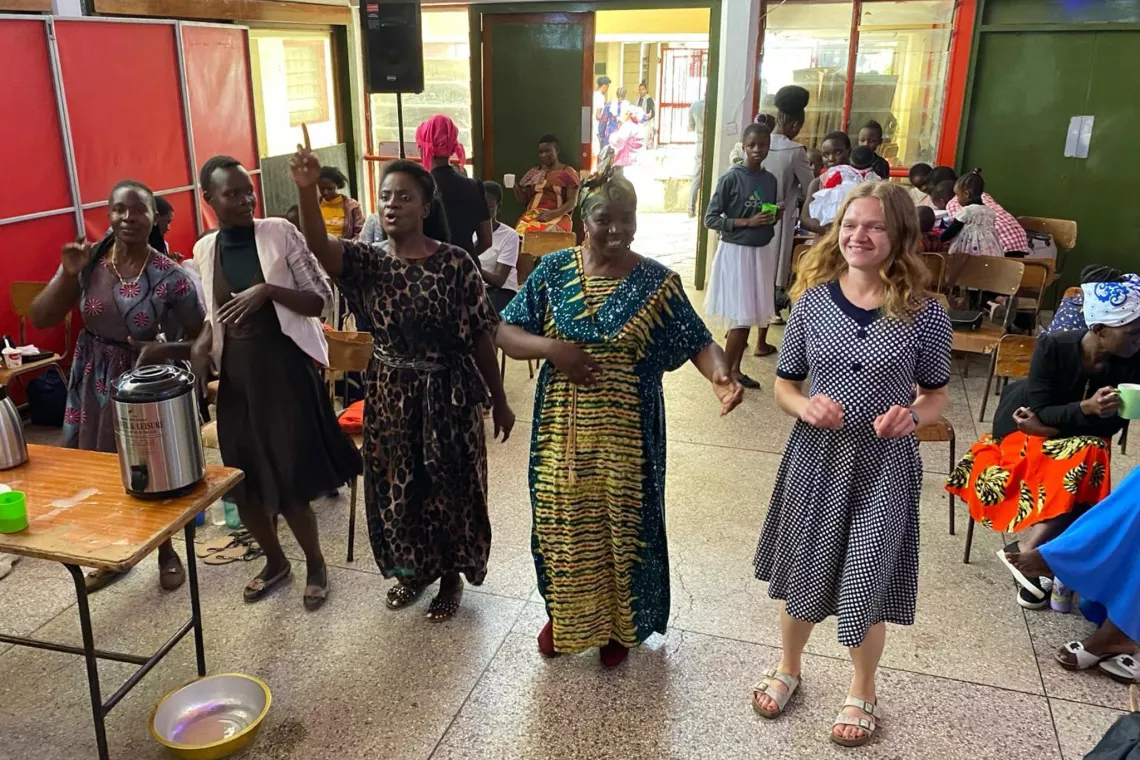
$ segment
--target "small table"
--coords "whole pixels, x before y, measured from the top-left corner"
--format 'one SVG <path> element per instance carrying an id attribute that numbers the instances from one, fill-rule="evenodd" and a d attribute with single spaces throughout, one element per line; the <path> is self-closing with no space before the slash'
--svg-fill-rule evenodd
<path id="1" fill-rule="evenodd" d="M 198 676 L 205 676 L 205 655 L 194 547 L 194 518 L 243 478 L 241 470 L 208 465 L 205 478 L 188 494 L 172 499 L 146 500 L 130 497 L 123 489 L 117 455 L 29 444 L 26 464 L 0 473 L 0 480 L 26 494 L 30 528 L 15 534 L 0 534 L 0 552 L 63 563 L 74 579 L 83 643 L 81 647 L 0 633 L 0 642 L 79 655 L 85 657 L 99 760 L 109 759 L 104 719 L 109 712 L 189 631 L 194 630 Z M 150 656 L 96 650 L 82 565 L 122 572 L 129 570 L 180 529 L 184 529 L 186 544 L 186 565 L 192 615 L 170 639 Z M 97 659 L 125 662 L 141 666 L 105 703 L 101 696 Z"/>

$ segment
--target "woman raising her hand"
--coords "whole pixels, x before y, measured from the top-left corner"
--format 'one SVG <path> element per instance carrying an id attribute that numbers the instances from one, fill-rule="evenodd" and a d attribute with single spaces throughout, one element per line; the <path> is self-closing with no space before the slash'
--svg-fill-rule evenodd
<path id="1" fill-rule="evenodd" d="M 664 633 L 669 615 L 669 579 L 664 517 L 665 421 L 661 377 L 691 360 L 712 385 L 723 416 L 740 403 L 743 389 L 731 379 L 728 362 L 687 299 L 679 277 L 665 267 L 630 250 L 636 228 L 636 195 L 631 183 L 612 174 L 612 152 L 602 158 L 603 173 L 587 181 L 581 205 L 587 244 L 544 256 L 519 293 L 503 313 L 497 341 L 515 359 L 545 359 L 536 391 L 530 465 L 534 557 L 539 585 L 550 619 L 538 637 L 539 649 L 546 657 L 600 646 L 602 664 L 612 668 L 624 660 L 628 651 L 654 633 Z"/>
<path id="2" fill-rule="evenodd" d="M 491 537 L 487 500 L 487 454 L 482 409 L 491 398 L 495 431 L 507 440 L 515 418 L 505 398 L 492 337 L 499 320 L 485 292 L 478 264 L 462 249 L 424 235 L 436 191 L 433 176 L 418 163 L 401 160 L 386 164 L 380 185 L 380 219 L 387 240 L 372 246 L 338 239 L 326 234 L 316 192 L 321 166 L 307 147 L 299 147 L 290 165 L 298 189 L 301 227 L 308 245 L 328 273 L 337 280 L 354 313 L 368 315 L 375 348 L 368 371 L 364 423 L 365 501 L 370 540 L 376 561 L 384 576 L 399 581 L 387 593 L 388 608 L 399 609 L 412 603 L 430 583 L 440 579 L 440 590 L 426 613 L 431 621 L 444 621 L 458 612 L 463 586 L 461 574 L 477 586 L 485 580 Z"/>
<path id="3" fill-rule="evenodd" d="M 927 273 L 917 254 L 920 233 L 913 203 L 904 187 L 884 182 L 859 185 L 848 195 L 827 235 L 806 255 L 791 295 L 797 298 L 784 335 L 774 390 L 780 409 L 797 420 L 786 447 L 754 562 L 756 577 L 769 583 L 769 597 L 785 601 L 781 616 L 782 658 L 777 668 L 768 669 L 753 691 L 753 708 L 765 718 L 778 717 L 800 682 L 801 655 L 816 623 L 837 615 L 839 643 L 848 648 L 855 670 L 850 692 L 829 736 L 835 743 L 856 747 L 869 741 L 876 725 L 875 673 L 885 644 L 885 623 L 913 625 L 918 581 L 919 500 L 923 473 L 914 429 L 939 419 L 947 403 L 952 330 L 944 309 L 925 292 Z M 802 384 L 811 375 L 811 387 L 806 394 Z"/>

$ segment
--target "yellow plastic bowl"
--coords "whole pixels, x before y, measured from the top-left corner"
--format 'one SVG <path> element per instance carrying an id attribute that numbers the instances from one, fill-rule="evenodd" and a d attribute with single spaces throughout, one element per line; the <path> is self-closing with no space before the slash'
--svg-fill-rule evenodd
<path id="1" fill-rule="evenodd" d="M 271 705 L 271 694 L 267 685 L 255 677 L 238 673 L 227 673 L 200 678 L 169 693 L 157 704 L 151 714 L 150 731 L 153 738 L 168 749 L 174 756 L 188 760 L 219 760 L 237 752 L 253 742 Z"/>

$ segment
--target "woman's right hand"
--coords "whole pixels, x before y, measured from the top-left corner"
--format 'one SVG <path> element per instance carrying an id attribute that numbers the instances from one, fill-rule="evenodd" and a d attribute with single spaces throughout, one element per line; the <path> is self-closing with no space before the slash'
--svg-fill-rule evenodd
<path id="1" fill-rule="evenodd" d="M 555 368 L 567 375 L 574 384 L 586 386 L 591 386 L 597 383 L 602 371 L 596 359 L 577 345 L 566 341 L 554 340 L 546 358 Z"/>
<path id="2" fill-rule="evenodd" d="M 85 237 L 81 236 L 74 241 L 66 244 L 62 247 L 61 262 L 64 273 L 71 277 L 76 277 L 90 262 L 92 255 L 93 248 L 92 244 L 86 241 Z"/>
<path id="3" fill-rule="evenodd" d="M 844 420 L 844 406 L 822 394 L 817 394 L 810 397 L 807 404 L 800 415 L 800 419 L 807 424 L 820 429 L 837 430 L 842 428 Z"/>
<path id="4" fill-rule="evenodd" d="M 1081 402 L 1081 410 L 1088 416 L 1094 416 L 1105 418 L 1116 415 L 1120 407 L 1120 398 L 1117 389 L 1112 387 L 1104 387 L 1097 390 L 1092 397 Z"/>
<path id="5" fill-rule="evenodd" d="M 304 144 L 298 144 L 296 152 L 290 160 L 290 170 L 296 185 L 301 188 L 311 187 L 316 185 L 320 177 L 321 164 L 319 160 L 311 151 L 307 127 L 303 126 Z"/>

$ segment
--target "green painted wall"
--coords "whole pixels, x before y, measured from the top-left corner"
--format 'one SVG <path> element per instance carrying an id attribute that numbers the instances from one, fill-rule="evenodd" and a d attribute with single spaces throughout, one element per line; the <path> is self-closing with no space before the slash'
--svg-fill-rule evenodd
<path id="1" fill-rule="evenodd" d="M 1126 22 L 1134 12 L 1140 18 L 1140 0 L 1078 3 L 1047 0 L 986 0 L 983 17 L 986 23 L 977 36 L 960 169 L 982 168 L 988 191 L 1015 216 L 1044 216 L 1078 221 L 1078 248 L 1066 259 L 1060 287 L 1076 284 L 1080 268 L 1089 263 L 1111 264 L 1127 271 L 1140 271 L 1140 219 L 1129 191 L 1135 128 L 1140 116 L 1140 81 L 1131 73 L 1140 70 L 1140 30 L 1098 25 L 1108 20 Z M 1096 118 L 1088 159 L 1065 158 L 1063 152 L 1070 117 L 1090 114 Z"/>
<path id="2" fill-rule="evenodd" d="M 1119 22 L 1140 23 L 1140 0 L 990 0 L 986 3 L 982 18 L 984 24 L 1036 24 L 1040 23 L 1063 24 Z"/>

